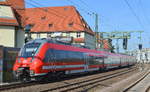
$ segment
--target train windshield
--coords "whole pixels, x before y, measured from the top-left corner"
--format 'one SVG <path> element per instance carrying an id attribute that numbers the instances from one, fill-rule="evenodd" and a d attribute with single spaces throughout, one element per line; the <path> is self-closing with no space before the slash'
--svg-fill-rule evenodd
<path id="1" fill-rule="evenodd" d="M 20 54 L 19 56 L 22 57 L 33 57 L 36 53 L 37 52 L 39 47 L 40 47 L 41 43 L 31 43 L 27 44 L 21 49 Z"/>

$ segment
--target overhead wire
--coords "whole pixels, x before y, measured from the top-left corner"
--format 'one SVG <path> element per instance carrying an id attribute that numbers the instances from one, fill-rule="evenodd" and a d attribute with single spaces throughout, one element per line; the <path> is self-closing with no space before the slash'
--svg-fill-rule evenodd
<path id="1" fill-rule="evenodd" d="M 58 11 L 55 10 L 55 11 L 52 8 L 51 11 L 54 11 L 54 12 L 50 12 L 50 11 L 45 11 L 43 8 L 39 7 L 37 5 L 40 5 L 41 6 L 42 5 L 36 2 L 31 0 L 30 2 L 25 2 L 31 5 L 31 6 L 33 6 L 33 7 L 38 7 L 41 10 L 45 12 L 48 12 L 48 13 L 56 15 L 56 16 L 64 19 L 67 18 L 68 16 L 65 15 L 62 15 L 60 13 L 58 13 Z M 79 25 L 80 26 L 84 27 L 84 25 L 81 25 L 82 24 L 76 23 L 76 22 L 73 22 L 75 24 Z M 34 4 L 30 3 L 33 2 Z M 56 12 L 54 13 L 54 12 Z M 36 5 L 35 4 L 36 4 Z M 56 14 L 57 13 L 57 14 Z M 59 14 L 59 15 L 58 14 Z"/>
<path id="2" fill-rule="evenodd" d="M 86 7 L 87 7 L 88 11 L 92 12 L 91 13 L 91 14 L 95 13 L 95 9 L 94 11 L 92 7 L 91 7 L 86 3 L 82 0 L 78 0 Z"/>
<path id="3" fill-rule="evenodd" d="M 134 10 L 129 3 L 128 0 L 124 0 L 124 1 L 128 7 L 131 12 L 134 16 L 141 27 L 142 28 L 144 29 L 144 27 L 141 21 L 141 20 Z"/>
<path id="4" fill-rule="evenodd" d="M 99 14 L 99 13 L 97 13 L 99 15 L 102 17 L 102 19 L 101 18 L 98 18 L 101 21 L 102 19 L 105 19 L 106 20 L 105 23 L 104 22 L 100 22 L 103 23 L 109 27 L 112 27 L 113 29 L 115 29 L 115 31 L 118 25 L 115 24 L 115 28 L 114 25 L 112 25 L 112 23 L 109 23 L 110 22 L 110 19 L 106 18 L 106 16 L 103 15 L 103 14 Z M 82 3 L 88 8 L 88 10 L 90 10 L 92 12 L 92 14 L 96 14 L 96 11 L 93 10 L 93 7 L 90 6 L 85 2 L 83 0 L 78 0 Z M 108 22 L 109 21 L 109 22 Z"/>
<path id="5" fill-rule="evenodd" d="M 92 13 L 80 7 L 81 6 L 71 0 L 66 0 L 76 6 L 82 11 L 86 13 L 88 15 L 92 15 Z"/>
<path id="6" fill-rule="evenodd" d="M 139 0 L 139 6 L 141 7 L 144 17 L 149 24 L 150 24 L 150 20 L 147 15 L 143 6 L 143 4 L 141 0 Z"/>
<path id="7" fill-rule="evenodd" d="M 148 41 L 149 37 L 148 39 L 149 35 L 148 31 L 149 32 L 148 30 L 150 29 L 148 29 L 149 27 L 150 26 L 146 27 L 148 26 L 146 25 L 150 25 L 150 21 L 149 17 L 148 17 L 146 12 L 145 9 L 144 5 L 143 4 L 142 0 L 136 0 L 138 1 L 134 3 L 136 4 L 138 9 L 138 13 L 140 13 L 139 16 L 140 14 L 142 21 L 143 19 L 142 23 L 143 22 L 145 28 L 143 29 L 144 31 L 144 33 L 142 33 L 142 37 L 141 41 L 139 37 L 138 39 L 140 40 L 136 43 L 139 44 L 140 43 L 144 45 L 145 43 L 145 45 L 148 44 L 149 44 Z M 145 1 L 144 3 L 146 3 Z"/>
<path id="8" fill-rule="evenodd" d="M 93 7 L 89 6 L 87 3 L 82 0 L 78 0 L 87 7 L 90 12 L 91 10 L 92 16 L 94 13 L 95 15 L 96 13 L 93 9 Z M 110 22 L 110 24 L 105 22 L 105 26 L 106 24 L 108 28 L 109 27 L 110 27 L 114 28 L 116 30 L 116 26 L 115 28 L 114 27 Z M 105 16 L 102 15 L 103 14 L 98 14 L 97 12 L 98 15 L 101 15 L 102 18 L 103 16 L 103 19 L 106 19 Z M 109 44 L 105 44 L 107 43 L 103 44 L 104 45 L 109 45 L 107 46 L 111 48 L 112 46 Z M 97 17 L 99 18 L 97 19 L 101 21 L 102 19 L 101 18 Z M 100 22 L 103 23 L 104 23 L 104 22 Z M 108 19 L 107 18 L 107 20 L 108 20 Z"/>
<path id="9" fill-rule="evenodd" d="M 50 11 L 47 11 L 43 8 L 37 6 L 37 5 L 30 3 L 32 2 L 38 4 L 39 5 L 41 5 L 36 2 L 31 0 L 30 2 L 26 1 L 26 3 L 30 4 L 30 5 L 38 8 L 43 11 L 50 13 L 58 17 L 65 18 L 68 16 L 63 16 L 56 14 L 56 11 L 55 13 L 51 11 L 55 11 L 54 10 Z"/>
<path id="10" fill-rule="evenodd" d="M 150 19 L 149 19 L 143 6 L 143 4 L 141 0 L 139 0 L 139 4 L 137 5 L 141 8 L 141 12 L 143 12 L 143 16 L 149 25 L 150 25 Z M 146 35 L 144 37 L 149 37 L 149 34 L 146 32 L 142 35 Z M 147 44 L 150 44 L 148 42 L 147 40 Z M 146 38 L 148 39 L 150 38 Z M 147 30 L 147 29 L 146 28 L 146 30 Z"/>

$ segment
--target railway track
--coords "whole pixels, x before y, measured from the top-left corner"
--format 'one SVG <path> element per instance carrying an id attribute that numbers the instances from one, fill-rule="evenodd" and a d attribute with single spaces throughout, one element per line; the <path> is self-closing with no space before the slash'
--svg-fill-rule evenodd
<path id="1" fill-rule="evenodd" d="M 0 91 L 13 89 L 23 87 L 25 87 L 37 84 L 38 83 L 33 82 L 23 83 L 18 82 L 20 83 L 15 83 L 8 85 L 4 85 L 0 86 Z"/>
<path id="2" fill-rule="evenodd" d="M 131 68 L 129 68 L 131 69 L 127 68 L 120 70 L 116 70 L 112 72 L 114 73 L 107 74 L 103 76 L 97 76 L 89 79 L 81 80 L 69 83 L 70 82 L 65 81 L 65 80 L 64 78 L 65 83 L 64 85 L 60 85 L 57 87 L 51 86 L 50 85 L 48 89 L 43 89 L 39 91 L 43 92 L 54 91 L 64 92 L 69 91 L 76 90 L 78 89 L 79 91 L 88 90 L 88 89 L 96 86 L 97 85 L 101 85 L 98 83 L 115 77 L 120 76 L 122 75 L 136 70 L 136 68 L 134 67 Z M 8 90 L 12 90 L 16 89 L 16 90 L 20 88 L 25 88 L 26 86 L 27 90 L 29 86 L 33 86 L 33 87 L 37 85 L 43 85 L 40 83 L 34 82 L 31 82 L 27 83 L 17 83 L 12 85 L 8 85 L 2 86 L 0 87 L 0 91 Z M 54 83 L 52 82 L 47 84 L 52 84 L 52 86 L 55 82 Z M 64 80 L 60 81 L 61 82 Z M 107 71 L 106 73 L 108 73 Z M 69 80 L 71 80 L 70 78 Z"/>
<path id="3" fill-rule="evenodd" d="M 138 92 L 140 91 L 132 90 L 132 88 L 136 89 L 134 87 L 137 85 L 147 77 L 148 77 L 148 76 L 150 73 L 150 71 L 149 71 L 139 79 L 132 84 L 128 86 L 128 87 L 123 90 L 123 92 L 130 92 L 135 91 L 133 92 Z M 143 90 L 142 92 L 149 92 L 150 88 L 150 86 L 145 89 L 143 87 L 142 91 Z M 148 79 L 148 81 L 149 81 L 149 80 Z M 143 85 L 144 85 L 144 84 L 143 83 Z M 138 90 L 138 89 L 137 88 L 137 90 Z"/>
<path id="4" fill-rule="evenodd" d="M 145 92 L 150 92 L 150 86 L 148 87 L 147 88 Z"/>
<path id="5" fill-rule="evenodd" d="M 127 73 L 132 72 L 137 69 L 132 69 L 130 70 L 122 71 L 107 75 L 99 77 L 89 79 L 85 80 L 82 81 L 82 80 L 79 82 L 69 83 L 66 85 L 61 86 L 54 88 L 52 88 L 45 90 L 39 92 L 48 92 L 52 91 L 61 92 L 66 92 L 70 91 L 73 92 L 71 91 L 76 92 L 86 92 L 90 89 L 95 87 L 96 86 L 101 85 L 100 82 L 113 78 L 115 78 L 115 77 L 123 75 Z"/>

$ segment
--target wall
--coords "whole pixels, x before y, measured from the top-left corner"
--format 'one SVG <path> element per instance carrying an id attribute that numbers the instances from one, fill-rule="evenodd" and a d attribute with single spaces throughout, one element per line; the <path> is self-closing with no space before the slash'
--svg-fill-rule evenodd
<path id="1" fill-rule="evenodd" d="M 57 32 L 55 33 L 50 33 L 52 34 L 49 33 L 39 33 L 41 34 L 36 33 L 32 33 L 31 36 L 33 39 L 38 38 L 38 37 L 41 38 L 47 38 L 48 36 L 48 34 L 52 36 L 50 37 L 55 37 L 56 35 L 64 36 L 68 36 L 68 33 L 70 37 L 77 38 L 77 33 L 76 32 L 72 32 L 66 33 L 64 32 L 60 33 L 62 32 Z M 84 38 L 85 34 L 84 36 L 84 32 L 81 32 L 81 36 L 79 37 Z M 27 36 L 26 34 L 25 36 Z M 57 34 L 57 33 L 58 33 L 59 34 Z"/>
<path id="2" fill-rule="evenodd" d="M 11 7 L 9 6 L 0 5 L 0 18 L 9 18 L 7 17 L 11 18 L 15 18 L 14 17 Z M 6 13 L 6 11 L 7 11 L 7 12 Z"/>
<path id="3" fill-rule="evenodd" d="M 15 27 L 9 26 L 0 26 L 0 45 L 6 46 L 9 47 L 15 47 Z"/>
<path id="4" fill-rule="evenodd" d="M 6 82 L 10 82 L 15 81 L 13 74 L 13 66 L 15 62 L 17 56 L 20 49 L 17 48 L 7 47 L 0 46 L 0 83 Z"/>
<path id="5" fill-rule="evenodd" d="M 33 39 L 40 38 L 47 38 L 49 34 L 50 35 L 52 36 L 50 37 L 56 37 L 57 35 L 62 36 L 69 36 L 75 38 L 77 38 L 77 32 L 72 32 L 66 33 L 64 32 L 60 33 L 62 32 L 58 32 L 56 33 L 50 33 L 52 34 L 44 33 L 32 33 L 31 36 Z M 80 37 L 78 38 L 84 38 L 85 39 L 85 43 L 80 43 L 81 45 L 85 45 L 93 49 L 95 49 L 95 40 L 94 36 L 84 32 L 80 32 Z M 27 35 L 28 34 L 24 35 L 27 36 Z"/>
<path id="6" fill-rule="evenodd" d="M 130 53 L 132 54 L 136 57 L 137 61 L 137 62 L 141 63 L 145 62 L 146 63 L 150 63 L 150 48 L 144 48 L 140 51 L 141 50 L 136 50 Z"/>
<path id="7" fill-rule="evenodd" d="M 24 43 L 25 36 L 25 32 L 21 30 L 17 30 L 16 33 L 17 37 L 16 35 L 16 47 L 18 48 L 20 48 L 24 45 L 25 41 Z"/>

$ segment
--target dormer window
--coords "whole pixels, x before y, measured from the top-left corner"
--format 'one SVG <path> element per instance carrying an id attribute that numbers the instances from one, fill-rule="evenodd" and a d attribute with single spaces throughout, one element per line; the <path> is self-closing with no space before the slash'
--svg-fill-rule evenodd
<path id="1" fill-rule="evenodd" d="M 67 37 L 70 37 L 70 33 L 68 31 L 66 34 Z"/>
<path id="2" fill-rule="evenodd" d="M 52 24 L 48 24 L 49 27 L 52 27 L 54 25 Z"/>
<path id="3" fill-rule="evenodd" d="M 65 11 L 69 10 L 67 9 L 69 8 L 64 8 Z"/>
<path id="4" fill-rule="evenodd" d="M 67 25 L 70 27 L 74 26 L 73 25 L 73 22 L 72 22 Z"/>
<path id="5" fill-rule="evenodd" d="M 46 12 L 48 12 L 48 9 L 46 8 L 43 10 Z"/>
<path id="6" fill-rule="evenodd" d="M 45 20 L 46 18 L 46 16 L 44 16 L 40 18 L 42 19 L 40 20 Z"/>
<path id="7" fill-rule="evenodd" d="M 25 20 L 28 20 L 30 18 L 26 17 Z"/>
<path id="8" fill-rule="evenodd" d="M 76 35 L 77 33 L 77 38 L 81 37 L 81 32 L 77 32 Z"/>

